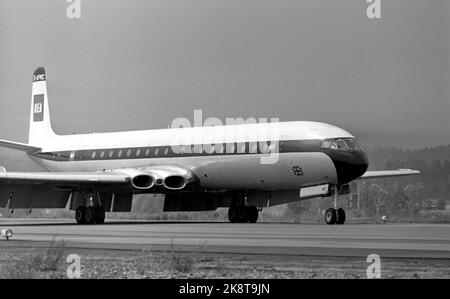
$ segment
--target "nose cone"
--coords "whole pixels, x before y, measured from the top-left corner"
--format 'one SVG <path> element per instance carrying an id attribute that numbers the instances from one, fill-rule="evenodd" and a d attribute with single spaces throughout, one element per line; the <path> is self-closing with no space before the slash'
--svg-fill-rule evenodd
<path id="1" fill-rule="evenodd" d="M 355 151 L 353 152 L 342 152 L 334 153 L 332 159 L 335 165 L 337 173 L 338 179 L 339 184 L 346 184 L 359 177 L 363 175 L 367 170 L 369 165 L 367 155 L 362 151 Z"/>
<path id="2" fill-rule="evenodd" d="M 361 176 L 367 171 L 369 164 L 368 158 L 366 154 L 362 151 L 359 151 L 354 154 L 354 156 L 356 169 L 355 173 L 356 177 L 354 178 L 357 178 Z"/>

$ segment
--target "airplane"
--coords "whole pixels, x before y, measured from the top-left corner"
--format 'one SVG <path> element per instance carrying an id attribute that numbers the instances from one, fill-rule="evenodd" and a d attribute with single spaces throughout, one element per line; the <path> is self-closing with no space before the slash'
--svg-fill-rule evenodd
<path id="1" fill-rule="evenodd" d="M 345 210 L 338 206 L 338 196 L 349 192 L 349 184 L 352 180 L 415 175 L 420 174 L 417 170 L 405 169 L 382 171 L 367 171 L 369 163 L 366 155 L 359 145 L 355 136 L 338 127 L 320 122 L 301 121 L 176 128 L 103 133 L 58 135 L 52 130 L 47 91 L 47 79 L 45 69 L 39 66 L 33 75 L 28 144 L 0 139 L 0 146 L 24 152 L 32 160 L 44 168 L 47 172 L 10 172 L 0 166 L 0 207 L 13 209 L 68 208 L 75 212 L 75 219 L 78 224 L 104 224 L 106 212 L 130 212 L 134 194 L 165 194 L 164 211 L 209 211 L 228 206 L 228 218 L 231 223 L 255 223 L 262 208 L 283 204 L 294 201 L 330 196 L 334 196 L 334 206 L 325 211 L 325 222 L 330 225 L 345 223 Z M 261 163 L 272 154 L 277 158 L 270 163 Z M 265 134 L 276 129 L 277 135 Z"/>

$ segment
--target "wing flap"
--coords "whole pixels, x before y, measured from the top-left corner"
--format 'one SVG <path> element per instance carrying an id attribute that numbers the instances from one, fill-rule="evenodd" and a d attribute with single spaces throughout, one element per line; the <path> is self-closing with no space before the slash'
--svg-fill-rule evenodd
<path id="1" fill-rule="evenodd" d="M 397 177 L 404 176 L 419 175 L 421 172 L 417 170 L 407 169 L 399 169 L 397 170 L 392 170 L 372 171 L 368 171 L 358 179 L 374 179 L 378 178 Z"/>

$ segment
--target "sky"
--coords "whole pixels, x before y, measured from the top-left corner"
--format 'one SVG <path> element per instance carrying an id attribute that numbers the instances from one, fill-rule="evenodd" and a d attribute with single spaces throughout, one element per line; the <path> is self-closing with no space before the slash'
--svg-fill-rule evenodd
<path id="1" fill-rule="evenodd" d="M 421 148 L 450 143 L 450 12 L 450 0 L 381 0 L 381 19 L 368 19 L 366 13 L 368 3 L 364 0 L 132 0 L 81 0 L 81 19 L 69 19 L 65 11 L 69 5 L 65 0 L 0 0 L 0 138 L 27 142 L 32 73 L 39 65 L 46 68 L 53 129 L 61 134 L 165 128 L 177 117 L 193 118 L 193 110 L 202 109 L 204 117 L 278 118 L 282 121 L 313 120 L 334 124 L 354 134 L 367 148 L 388 147 Z"/>

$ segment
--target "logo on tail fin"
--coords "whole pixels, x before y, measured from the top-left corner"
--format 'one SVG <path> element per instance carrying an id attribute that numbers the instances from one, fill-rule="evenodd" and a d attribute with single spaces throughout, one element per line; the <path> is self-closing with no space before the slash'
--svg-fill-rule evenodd
<path id="1" fill-rule="evenodd" d="M 33 82 L 41 81 L 45 81 L 45 74 L 37 74 L 39 75 L 34 75 L 33 78 Z"/>
<path id="2" fill-rule="evenodd" d="M 45 69 L 42 67 L 40 67 L 36 69 L 33 75 L 33 82 L 44 81 L 46 80 L 45 75 Z"/>
<path id="3" fill-rule="evenodd" d="M 44 94 L 36 94 L 38 95 L 34 95 L 33 110 L 33 120 L 34 122 L 38 122 L 43 121 L 44 111 Z"/>

